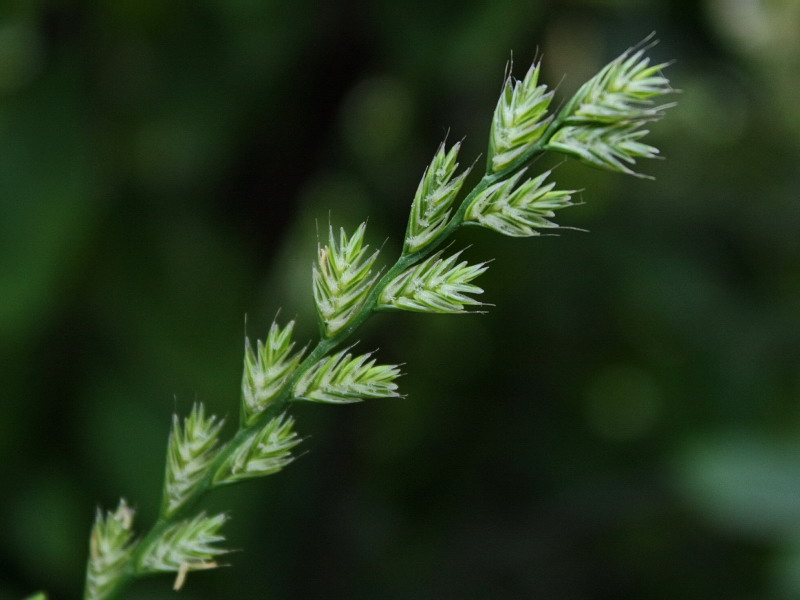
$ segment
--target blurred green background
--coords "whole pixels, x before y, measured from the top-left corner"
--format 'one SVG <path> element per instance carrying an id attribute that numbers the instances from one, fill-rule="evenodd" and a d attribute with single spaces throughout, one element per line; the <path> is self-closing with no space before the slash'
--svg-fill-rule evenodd
<path id="1" fill-rule="evenodd" d="M 405 363 L 404 398 L 343 407 L 301 406 L 296 411 L 307 454 L 280 475 L 215 494 L 209 509 L 230 509 L 231 568 L 191 575 L 180 598 L 371 599 L 784 599 L 800 597 L 800 3 L 795 0 L 389 1 L 331 3 L 263 0 L 4 0 L 0 9 L 0 594 L 3 600 L 46 588 L 55 599 L 79 597 L 93 511 L 124 496 L 137 507 L 140 526 L 151 523 L 157 508 L 170 415 L 199 399 L 235 423 L 244 331 L 262 338 L 275 312 L 297 318 L 301 341 L 316 336 L 309 275 L 318 231 L 330 221 L 350 227 L 368 216 L 370 243 L 384 246 L 385 263 L 398 251 L 415 185 L 441 138 L 465 139 L 464 164 L 485 151 L 489 120 L 511 50 L 520 75 L 537 51 L 543 54 L 546 79 L 565 97 L 608 60 L 656 29 L 662 42 L 650 52 L 658 60 L 676 59 L 668 74 L 684 94 L 650 138 L 668 159 L 640 165 L 656 182 L 600 172 L 567 161 L 555 174 L 563 187 L 583 189 L 584 205 L 559 214 L 559 223 L 591 230 L 521 241 L 475 230 L 458 235 L 471 260 L 496 259 L 482 281 L 492 311 L 482 316 L 389 315 L 374 319 L 362 334 L 360 349 L 380 348 L 381 360 Z M 136 584 L 130 599 L 173 599 L 168 576 Z"/>

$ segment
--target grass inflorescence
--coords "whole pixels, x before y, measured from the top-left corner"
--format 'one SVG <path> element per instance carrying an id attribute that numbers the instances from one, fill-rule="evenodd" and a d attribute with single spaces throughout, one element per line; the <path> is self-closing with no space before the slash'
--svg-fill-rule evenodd
<path id="1" fill-rule="evenodd" d="M 487 263 L 471 264 L 460 259 L 460 251 L 450 252 L 445 244 L 461 226 L 479 226 L 513 237 L 531 237 L 560 226 L 553 220 L 558 210 L 571 206 L 573 190 L 559 189 L 550 172 L 529 176 L 530 161 L 546 151 L 571 156 L 593 167 L 634 175 L 637 159 L 655 157 L 659 150 L 643 142 L 647 124 L 659 120 L 670 105 L 657 102 L 672 91 L 661 64 L 651 64 L 642 48 L 623 52 L 586 83 L 557 111 L 550 111 L 554 92 L 540 82 L 540 62 L 534 63 L 521 80 L 508 75 L 491 122 L 486 170 L 474 187 L 463 194 L 469 168 L 459 171 L 460 143 L 439 146 L 413 197 L 401 255 L 384 273 L 374 269 L 380 251 L 368 248 L 366 222 L 351 233 L 330 227 L 327 243 L 320 245 L 311 276 L 321 338 L 313 348 L 297 350 L 292 338 L 294 323 L 274 323 L 264 341 L 245 341 L 239 428 L 229 440 L 219 439 L 223 420 L 208 414 L 200 403 L 184 419 L 175 416 L 168 443 L 163 497 L 158 521 L 140 537 L 134 533 L 134 510 L 122 499 L 115 511 L 99 511 L 91 534 L 84 600 L 110 600 L 119 597 L 133 580 L 155 573 L 172 573 L 178 590 L 191 572 L 216 568 L 223 553 L 225 513 L 206 515 L 200 505 L 209 492 L 218 487 L 276 473 L 292 462 L 294 449 L 301 441 L 289 412 L 294 402 L 349 403 L 371 398 L 398 397 L 399 366 L 380 364 L 372 353 L 356 354 L 344 345 L 372 313 L 388 310 L 448 314 L 480 311 L 483 305 L 476 297 L 484 291 L 472 282 L 488 269 Z"/>

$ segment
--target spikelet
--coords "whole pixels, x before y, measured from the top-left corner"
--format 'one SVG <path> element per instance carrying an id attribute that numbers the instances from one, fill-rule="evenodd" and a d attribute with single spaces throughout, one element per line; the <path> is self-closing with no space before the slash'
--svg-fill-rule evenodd
<path id="1" fill-rule="evenodd" d="M 354 357 L 345 349 L 321 360 L 312 367 L 300 378 L 295 387 L 294 394 L 296 399 L 318 402 L 339 404 L 359 402 L 366 398 L 397 397 L 397 385 L 393 382 L 400 374 L 398 365 L 376 365 L 370 353 Z"/>
<path id="2" fill-rule="evenodd" d="M 301 441 L 293 430 L 294 418 L 282 415 L 271 419 L 259 430 L 251 434 L 231 455 L 219 469 L 214 478 L 214 484 L 221 485 L 234 483 L 247 479 L 269 475 L 279 471 L 293 460 L 291 450 Z"/>
<path id="3" fill-rule="evenodd" d="M 530 67 L 524 79 L 518 81 L 509 75 L 495 110 L 491 128 L 488 161 L 488 172 L 496 172 L 504 170 L 517 160 L 541 138 L 552 118 L 546 115 L 554 94 L 544 85 L 538 85 L 541 64 L 537 62 Z"/>
<path id="4" fill-rule="evenodd" d="M 517 185 L 526 171 L 522 170 L 512 177 L 490 186 L 475 198 L 465 213 L 464 224 L 479 225 L 512 237 L 525 237 L 539 235 L 537 229 L 548 228 L 556 228 L 559 226 L 548 219 L 554 216 L 554 210 L 572 206 L 571 197 L 572 191 L 554 190 L 555 182 L 544 183 L 551 171 L 532 179 L 526 179 L 522 184 Z"/>
<path id="5" fill-rule="evenodd" d="M 341 228 L 338 243 L 333 228 L 329 228 L 329 245 L 319 248 L 318 262 L 313 269 L 313 282 L 314 296 L 323 336 L 331 337 L 346 327 L 362 305 L 375 279 L 370 277 L 372 267 L 378 255 L 378 251 L 368 255 L 368 246 L 363 246 L 366 224 L 362 223 L 350 237 Z"/>
<path id="6" fill-rule="evenodd" d="M 129 507 L 123 498 L 115 511 L 107 511 L 105 515 L 98 509 L 90 540 L 90 551 L 88 563 L 85 596 L 86 600 L 104 600 L 111 596 L 118 580 L 128 565 L 134 545 L 132 525 L 135 511 Z"/>
<path id="7" fill-rule="evenodd" d="M 644 56 L 644 48 L 636 51 L 628 50 L 609 63 L 581 87 L 562 113 L 568 123 L 618 123 L 624 121 L 660 119 L 672 104 L 658 106 L 653 103 L 653 99 L 672 92 L 668 79 L 662 75 L 662 70 L 667 67 L 667 63 L 651 65 L 650 59 Z"/>
<path id="8" fill-rule="evenodd" d="M 403 254 L 412 254 L 424 248 L 446 227 L 450 220 L 453 204 L 469 172 L 469 168 L 457 176 L 453 177 L 458 166 L 457 159 L 461 144 L 456 142 L 447 152 L 444 144 L 441 144 L 433 160 L 425 172 L 419 184 L 413 201 L 406 233 Z"/>
<path id="9" fill-rule="evenodd" d="M 195 403 L 188 417 L 184 418 L 182 426 L 177 414 L 173 416 L 173 426 L 168 443 L 167 461 L 162 506 L 162 516 L 169 516 L 182 506 L 199 484 L 218 451 L 218 435 L 225 422 L 212 415 L 206 418 L 204 406 L 200 403 Z"/>
<path id="10" fill-rule="evenodd" d="M 466 306 L 478 306 L 483 304 L 466 294 L 482 294 L 484 289 L 469 283 L 488 269 L 485 263 L 470 265 L 465 261 L 456 264 L 461 252 L 456 253 L 443 260 L 441 251 L 427 259 L 422 263 L 403 272 L 384 289 L 379 300 L 378 308 L 386 310 L 394 309 L 433 313 L 466 313 Z"/>
<path id="11" fill-rule="evenodd" d="M 651 178 L 630 168 L 636 163 L 636 158 L 655 158 L 659 153 L 659 149 L 638 141 L 650 132 L 640 128 L 639 122 L 634 122 L 608 126 L 578 125 L 562 127 L 551 140 L 547 148 L 571 155 L 588 165 L 606 170 L 615 171 L 644 178 Z"/>
<path id="12" fill-rule="evenodd" d="M 254 351 L 249 339 L 245 339 L 245 352 L 242 382 L 242 420 L 245 425 L 250 426 L 258 417 L 275 399 L 279 395 L 285 384 L 298 365 L 304 353 L 304 349 L 292 354 L 294 344 L 291 339 L 295 321 L 291 321 L 283 329 L 274 321 L 265 341 L 258 340 Z"/>
<path id="13" fill-rule="evenodd" d="M 176 572 L 175 590 L 181 588 L 188 572 L 215 568 L 220 565 L 213 559 L 228 551 L 216 545 L 226 539 L 220 533 L 220 529 L 227 519 L 226 515 L 220 514 L 210 517 L 201 512 L 193 518 L 178 522 L 166 529 L 140 560 L 141 573 Z"/>

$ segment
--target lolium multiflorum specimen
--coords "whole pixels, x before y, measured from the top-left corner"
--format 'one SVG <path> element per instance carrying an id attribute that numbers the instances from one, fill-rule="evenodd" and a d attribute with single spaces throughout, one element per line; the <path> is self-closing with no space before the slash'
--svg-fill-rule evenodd
<path id="1" fill-rule="evenodd" d="M 656 157 L 659 150 L 642 142 L 647 124 L 659 120 L 670 105 L 657 100 L 673 91 L 662 72 L 666 64 L 650 64 L 645 47 L 626 50 L 581 87 L 560 110 L 550 112 L 554 93 L 540 82 L 540 62 L 535 62 L 520 81 L 508 75 L 491 122 L 485 173 L 470 191 L 464 189 L 469 169 L 459 170 L 460 143 L 441 145 L 423 175 L 412 202 L 402 253 L 384 273 L 375 269 L 378 253 L 365 244 L 366 224 L 349 233 L 329 227 L 327 244 L 320 245 L 311 278 L 321 338 L 309 351 L 298 349 L 292 339 L 294 323 L 273 323 L 264 341 L 245 342 L 239 427 L 231 439 L 221 440 L 222 420 L 207 413 L 199 402 L 184 419 L 175 415 L 168 443 L 163 495 L 157 523 L 137 535 L 134 511 L 123 498 L 115 510 L 98 511 L 90 539 L 84 600 L 108 600 L 119 597 L 133 580 L 156 573 L 173 573 L 175 589 L 180 589 L 191 572 L 217 567 L 223 548 L 226 514 L 205 514 L 200 504 L 214 488 L 279 472 L 293 460 L 292 452 L 300 442 L 290 410 L 296 401 L 338 404 L 398 396 L 398 365 L 379 364 L 372 354 L 357 354 L 345 345 L 366 319 L 383 310 L 450 314 L 467 312 L 482 306 L 475 297 L 484 291 L 473 282 L 488 269 L 485 263 L 469 264 L 442 247 L 461 226 L 481 226 L 512 237 L 530 237 L 559 226 L 551 220 L 559 209 L 571 206 L 573 191 L 557 189 L 548 172 L 531 175 L 527 169 L 534 158 L 545 152 L 565 154 L 594 167 L 634 175 L 635 159 Z"/>

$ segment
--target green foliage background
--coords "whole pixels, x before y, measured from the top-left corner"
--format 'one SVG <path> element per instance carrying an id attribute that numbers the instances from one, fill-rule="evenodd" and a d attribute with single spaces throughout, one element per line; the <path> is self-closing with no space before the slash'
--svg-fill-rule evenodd
<path id="1" fill-rule="evenodd" d="M 244 330 L 262 337 L 276 310 L 299 318 L 300 340 L 315 336 L 309 273 L 318 233 L 328 222 L 351 226 L 368 215 L 370 241 L 396 254 L 416 184 L 440 139 L 466 137 L 463 157 L 484 153 L 490 118 L 511 49 L 520 75 L 538 50 L 562 99 L 608 60 L 655 29 L 663 42 L 651 52 L 659 60 L 677 59 L 668 74 L 684 94 L 650 138 L 668 159 L 643 165 L 658 181 L 641 181 L 565 162 L 555 174 L 562 186 L 584 189 L 585 205 L 560 214 L 558 222 L 592 231 L 516 241 L 478 230 L 458 237 L 472 260 L 496 259 L 480 282 L 495 307 L 485 316 L 384 315 L 370 322 L 359 349 L 381 348 L 381 360 L 405 363 L 404 398 L 342 407 L 308 406 L 296 410 L 307 454 L 278 476 L 216 494 L 212 505 L 230 511 L 231 568 L 191 575 L 181 598 L 559 599 L 796 598 L 800 593 L 800 141 L 800 4 L 793 0 L 514 1 L 324 3 L 307 1 L 6 0 L 0 7 L 0 537 L 0 599 L 15 599 L 42 587 L 58 599 L 79 597 L 93 509 L 127 497 L 148 526 L 157 510 L 170 415 L 198 399 L 235 422 Z M 168 577 L 135 585 L 130 599 L 173 598 Z"/>

